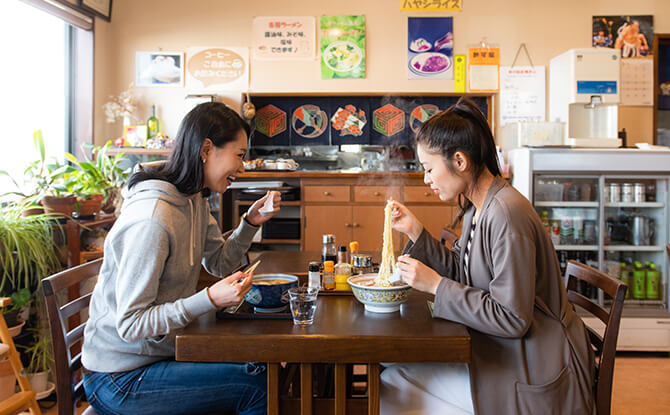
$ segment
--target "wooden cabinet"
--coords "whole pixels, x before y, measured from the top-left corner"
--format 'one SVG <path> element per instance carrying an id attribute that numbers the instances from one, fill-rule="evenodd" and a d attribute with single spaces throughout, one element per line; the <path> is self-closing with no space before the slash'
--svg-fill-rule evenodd
<path id="1" fill-rule="evenodd" d="M 434 238 L 439 239 L 442 228 L 450 228 L 457 208 L 454 206 L 444 204 L 435 206 L 436 205 L 415 205 L 407 203 L 407 206 L 415 215 L 419 221 L 423 224 L 425 228 Z M 460 228 L 454 230 L 456 234 L 460 234 Z"/>

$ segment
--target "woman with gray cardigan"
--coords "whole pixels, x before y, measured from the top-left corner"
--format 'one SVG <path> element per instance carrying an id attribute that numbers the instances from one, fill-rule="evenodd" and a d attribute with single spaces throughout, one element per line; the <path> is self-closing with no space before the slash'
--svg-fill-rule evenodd
<path id="1" fill-rule="evenodd" d="M 501 178 L 493 136 L 483 114 L 470 100 L 461 99 L 458 103 L 425 123 L 416 138 L 418 157 L 425 170 L 424 182 L 444 201 L 458 198 L 463 222 L 461 236 L 450 251 L 430 235 L 412 213 L 402 204 L 395 203 L 392 227 L 408 236 L 410 240 L 397 264 L 403 279 L 415 289 L 435 295 L 434 316 L 467 325 L 472 341 L 472 362 L 469 366 L 454 364 L 399 364 L 388 367 L 382 373 L 382 413 L 387 414 L 590 414 L 593 410 L 594 358 L 584 325 L 568 301 L 557 257 L 550 238 L 530 202 Z"/>

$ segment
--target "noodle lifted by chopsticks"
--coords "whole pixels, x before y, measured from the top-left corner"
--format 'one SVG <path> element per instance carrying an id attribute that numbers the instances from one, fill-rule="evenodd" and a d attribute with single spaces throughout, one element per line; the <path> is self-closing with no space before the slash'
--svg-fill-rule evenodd
<path id="1" fill-rule="evenodd" d="M 378 275 L 375 279 L 375 285 L 383 287 L 388 287 L 391 285 L 389 279 L 390 275 L 394 272 L 395 264 L 394 250 L 392 236 L 392 227 L 391 216 L 393 208 L 393 200 L 389 198 L 384 210 L 385 215 L 384 220 L 383 242 L 381 262 Z"/>

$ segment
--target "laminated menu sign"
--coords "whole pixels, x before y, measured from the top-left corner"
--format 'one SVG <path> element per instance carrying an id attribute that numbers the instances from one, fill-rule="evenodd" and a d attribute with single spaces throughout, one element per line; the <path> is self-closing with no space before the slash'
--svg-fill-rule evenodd
<path id="1" fill-rule="evenodd" d="M 365 16 L 359 15 L 351 16 L 321 16 L 320 25 L 321 79 L 352 78 L 365 78 Z"/>
<path id="2" fill-rule="evenodd" d="M 186 88 L 210 91 L 226 90 L 233 91 L 247 90 L 249 73 L 248 66 L 248 48 L 242 47 L 193 47 L 187 49 L 186 74 Z"/>
<path id="3" fill-rule="evenodd" d="M 468 90 L 471 92 L 498 92 L 499 88 L 499 71 L 500 53 L 499 48 L 484 47 L 468 48 L 468 72 L 467 76 L 468 84 Z"/>
<path id="4" fill-rule="evenodd" d="M 524 121 L 545 121 L 546 117 L 545 108 L 545 66 L 513 66 L 513 67 L 500 67 L 500 91 L 501 121 L 503 125 L 511 122 Z"/>
<path id="5" fill-rule="evenodd" d="M 427 11 L 461 11 L 462 4 L 462 0 L 400 0 L 400 5 L 401 11 L 410 11 L 414 12 Z"/>
<path id="6" fill-rule="evenodd" d="M 264 60 L 306 60 L 313 59 L 315 55 L 315 18 L 311 16 L 260 16 L 253 19 L 253 55 L 255 59 Z"/>
<path id="7" fill-rule="evenodd" d="M 453 79 L 453 51 L 454 41 L 452 17 L 408 17 L 408 79 Z"/>

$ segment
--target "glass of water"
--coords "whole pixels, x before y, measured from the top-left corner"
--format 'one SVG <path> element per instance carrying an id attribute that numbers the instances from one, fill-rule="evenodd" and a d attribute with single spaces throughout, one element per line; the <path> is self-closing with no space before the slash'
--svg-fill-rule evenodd
<path id="1" fill-rule="evenodd" d="M 294 323 L 297 325 L 312 325 L 316 308 L 318 291 L 318 287 L 295 287 L 288 290 L 290 299 L 290 307 Z"/>

